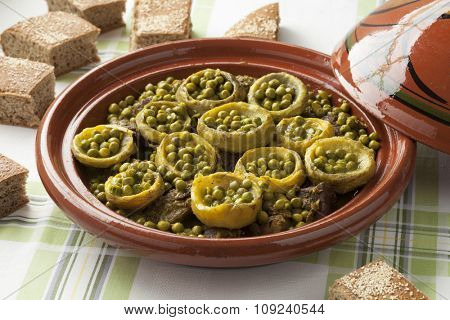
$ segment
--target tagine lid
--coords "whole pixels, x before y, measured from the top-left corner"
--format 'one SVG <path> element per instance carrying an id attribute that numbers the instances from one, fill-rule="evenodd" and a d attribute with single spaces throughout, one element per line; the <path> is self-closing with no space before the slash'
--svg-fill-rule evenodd
<path id="1" fill-rule="evenodd" d="M 450 6 L 448 1 L 416 0 L 392 0 L 379 7 L 355 26 L 333 52 L 331 62 L 334 73 L 344 87 L 366 110 L 394 128 L 402 132 L 411 138 L 446 153 L 450 153 L 450 21 Z"/>

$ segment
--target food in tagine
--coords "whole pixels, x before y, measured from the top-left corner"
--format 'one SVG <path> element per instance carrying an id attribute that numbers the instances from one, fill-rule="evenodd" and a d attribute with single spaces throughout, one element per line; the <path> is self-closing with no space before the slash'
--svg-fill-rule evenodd
<path id="1" fill-rule="evenodd" d="M 125 160 L 135 153 L 136 147 L 133 139 L 133 135 L 132 131 L 120 126 L 110 125 L 100 125 L 90 128 L 86 128 L 73 139 L 72 146 L 72 152 L 79 162 L 83 163 L 84 165 L 99 168 L 106 168 Z"/>
<path id="2" fill-rule="evenodd" d="M 315 118 L 304 118 L 300 116 L 282 119 L 278 124 L 276 128 L 277 133 L 277 137 L 281 145 L 297 152 L 302 156 L 304 156 L 307 148 L 315 141 L 317 140 L 334 136 L 333 126 L 328 121 Z"/>
<path id="3" fill-rule="evenodd" d="M 271 116 L 269 112 L 259 107 L 242 102 L 233 102 L 215 108 L 204 113 L 198 121 L 197 132 L 215 147 L 221 150 L 230 152 L 239 153 L 250 149 L 265 146 L 272 140 L 275 127 Z"/>
<path id="4" fill-rule="evenodd" d="M 305 107 L 305 103 L 307 96 L 307 89 L 304 83 L 299 79 L 291 75 L 284 72 L 272 73 L 264 76 L 256 80 L 249 89 L 248 96 L 248 102 L 251 104 L 257 105 L 266 109 L 270 112 L 275 121 L 279 121 L 284 118 L 301 115 Z"/>
<path id="5" fill-rule="evenodd" d="M 229 73 L 218 69 L 206 69 L 195 73 L 183 81 L 176 92 L 176 98 L 178 101 L 186 103 L 189 114 L 200 114 L 200 115 L 213 108 L 230 102 L 241 101 L 244 99 L 245 92 L 236 77 Z"/>
<path id="6" fill-rule="evenodd" d="M 108 106 L 107 124 L 85 129 L 75 136 L 72 145 L 73 156 L 84 165 L 80 169 L 91 192 L 110 209 L 146 227 L 189 237 L 222 238 L 250 237 L 276 233 L 302 227 L 333 212 L 350 199 L 374 175 L 376 153 L 381 145 L 377 132 L 371 132 L 363 120 L 353 115 L 349 101 L 333 98 L 330 92 L 305 86 L 300 79 L 286 73 L 269 74 L 258 79 L 245 75 L 232 75 L 223 70 L 205 69 L 192 74 L 183 80 L 170 77 L 146 86 L 137 98 L 130 95 Z M 177 93 L 184 87 L 189 95 L 189 101 Z M 263 98 L 254 96 L 255 91 L 265 89 Z M 247 98 L 242 93 L 251 85 Z"/>

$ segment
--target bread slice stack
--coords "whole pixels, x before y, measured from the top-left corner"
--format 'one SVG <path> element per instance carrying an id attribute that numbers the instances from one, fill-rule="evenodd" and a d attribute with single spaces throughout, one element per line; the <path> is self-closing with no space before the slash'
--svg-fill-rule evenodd
<path id="1" fill-rule="evenodd" d="M 104 32 L 120 27 L 124 25 L 123 16 L 126 0 L 46 0 L 48 5 L 49 11 L 62 11 L 75 14 L 88 21 L 99 28 Z"/>
<path id="2" fill-rule="evenodd" d="M 46 15 L 35 17 L 22 21 L 7 29 L 1 34 L 1 42 L 4 53 L 8 56 L 43 62 L 54 66 L 55 75 L 59 75 L 93 62 L 99 61 L 95 44 L 96 39 L 100 32 L 98 28 L 85 20 L 73 14 L 62 12 L 51 12 Z"/>
<path id="3" fill-rule="evenodd" d="M 0 155 L 0 218 L 8 215 L 25 205 L 29 201 L 25 189 L 26 181 L 28 174 L 28 170 L 12 160 L 1 154 Z"/>
<path id="4" fill-rule="evenodd" d="M 42 63 L 23 59 L 7 57 L 0 57 L 0 124 L 16 125 L 28 127 L 37 127 L 42 117 L 54 98 L 55 92 L 55 78 L 52 66 Z"/>
<path id="5" fill-rule="evenodd" d="M 190 14 L 192 2 L 191 0 L 166 0 L 162 1 L 156 0 L 136 0 L 132 15 L 132 24 L 130 49 L 133 50 L 154 44 L 170 41 L 186 39 L 190 38 L 191 26 Z"/>
<path id="6" fill-rule="evenodd" d="M 429 299 L 412 284 L 400 273 L 383 261 L 375 261 L 364 266 L 354 271 L 335 281 L 329 288 L 329 299 L 332 300 L 424 300 Z"/>
<path id="7" fill-rule="evenodd" d="M 262 7 L 254 11 L 238 22 L 234 25 L 226 32 L 225 36 L 230 37 L 244 37 L 257 38 L 276 41 L 278 38 L 280 17 L 279 16 L 279 7 L 278 3 L 273 3 Z"/>

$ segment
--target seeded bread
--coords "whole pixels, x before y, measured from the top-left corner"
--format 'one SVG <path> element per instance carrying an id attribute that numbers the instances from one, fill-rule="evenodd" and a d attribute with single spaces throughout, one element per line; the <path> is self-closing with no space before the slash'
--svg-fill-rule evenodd
<path id="1" fill-rule="evenodd" d="M 54 98 L 55 92 L 55 78 L 52 66 L 42 63 L 23 59 L 7 57 L 0 57 L 0 123 L 30 127 L 37 127 L 42 117 Z"/>
<path id="2" fill-rule="evenodd" d="M 427 300 L 428 298 L 412 284 L 400 273 L 389 265 L 382 261 L 376 261 L 366 265 L 335 281 L 329 289 L 329 299 L 332 300 Z"/>
<path id="3" fill-rule="evenodd" d="M 243 37 L 258 38 L 270 40 L 278 40 L 279 24 L 280 19 L 279 14 L 279 7 L 278 3 L 273 3 L 262 7 L 252 12 L 243 19 L 239 21 L 228 30 L 225 35 L 228 37 Z"/>
<path id="4" fill-rule="evenodd" d="M 136 0 L 132 15 L 132 22 L 130 48 L 133 50 L 157 43 L 191 38 L 190 37 L 191 27 L 190 15 L 191 7 L 191 0 L 167 0 L 163 1 L 153 0 Z"/>
<path id="5" fill-rule="evenodd" d="M 55 75 L 59 75 L 99 60 L 95 43 L 100 30 L 96 27 L 85 20 L 73 14 L 62 12 L 51 12 L 45 15 L 31 18 L 18 23 L 4 31 L 1 36 L 1 43 L 5 55 L 20 58 L 43 62 L 55 66 Z"/>
<path id="6" fill-rule="evenodd" d="M 46 0 L 48 5 L 49 11 L 62 11 L 75 14 L 88 21 L 99 28 L 104 32 L 120 27 L 124 25 L 123 16 L 126 0 Z"/>
<path id="7" fill-rule="evenodd" d="M 12 160 L 0 154 L 0 218 L 4 217 L 15 211 L 24 205 L 29 201 L 27 197 L 25 187 L 28 174 L 28 170 Z"/>

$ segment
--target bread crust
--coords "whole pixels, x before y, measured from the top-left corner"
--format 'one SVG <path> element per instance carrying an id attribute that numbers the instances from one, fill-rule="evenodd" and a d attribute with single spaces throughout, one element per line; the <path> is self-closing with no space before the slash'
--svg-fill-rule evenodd
<path id="1" fill-rule="evenodd" d="M 257 38 L 276 41 L 278 40 L 280 16 L 279 15 L 279 7 L 278 3 L 273 3 L 262 7 L 252 12 L 232 26 L 226 33 L 225 36 L 230 37 L 244 37 Z"/>
<path id="2" fill-rule="evenodd" d="M 329 300 L 427 300 L 428 298 L 399 272 L 387 264 L 383 261 L 379 260 L 370 263 L 336 280 L 330 287 L 328 297 Z"/>

